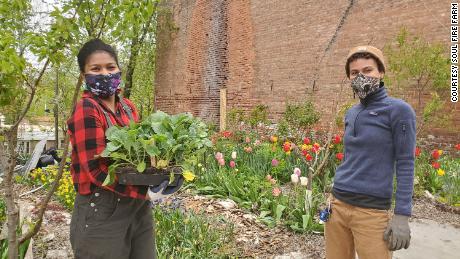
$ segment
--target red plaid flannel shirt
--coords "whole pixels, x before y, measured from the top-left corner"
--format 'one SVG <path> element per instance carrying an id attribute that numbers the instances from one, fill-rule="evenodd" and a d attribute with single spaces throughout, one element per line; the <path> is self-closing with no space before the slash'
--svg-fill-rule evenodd
<path id="1" fill-rule="evenodd" d="M 89 92 L 85 91 L 81 99 L 77 104 L 74 112 L 71 118 L 67 121 L 68 127 L 68 131 L 72 145 L 72 154 L 71 173 L 75 189 L 79 194 L 86 195 L 93 193 L 96 187 L 101 187 L 107 175 L 109 163 L 108 159 L 104 158 L 95 158 L 95 155 L 102 153 L 106 146 L 105 132 L 108 127 L 103 111 L 103 109 L 108 113 L 113 125 L 125 126 L 129 124 L 129 117 L 118 100 L 116 103 L 116 113 L 114 113 L 103 103 Z M 103 187 L 120 195 L 140 199 L 146 199 L 147 187 L 141 186 L 122 185 L 116 182 L 112 185 Z M 134 119 L 137 123 L 138 119 L 137 110 L 132 102 L 124 98 L 125 103 L 130 107 Z"/>

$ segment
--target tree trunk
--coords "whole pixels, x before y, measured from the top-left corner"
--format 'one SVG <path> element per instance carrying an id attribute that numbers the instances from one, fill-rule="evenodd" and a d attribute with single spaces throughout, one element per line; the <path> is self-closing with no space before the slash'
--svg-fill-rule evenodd
<path id="1" fill-rule="evenodd" d="M 17 155 L 15 149 L 17 142 L 17 135 L 18 127 L 13 127 L 7 131 L 6 134 L 8 146 L 8 169 L 5 176 L 4 191 L 6 200 L 7 210 L 7 216 L 8 238 L 8 259 L 14 259 L 18 258 L 18 247 L 17 232 L 19 216 L 19 210 L 17 204 L 15 203 L 14 190 L 13 175 L 16 164 L 16 159 Z"/>
<path id="2" fill-rule="evenodd" d="M 125 85 L 124 94 L 123 92 L 124 97 L 129 98 L 131 93 L 132 87 L 133 76 L 137 58 L 139 52 L 140 46 L 138 39 L 138 36 L 136 36 L 132 39 L 131 48 L 131 53 L 128 64 L 126 72 Z"/>

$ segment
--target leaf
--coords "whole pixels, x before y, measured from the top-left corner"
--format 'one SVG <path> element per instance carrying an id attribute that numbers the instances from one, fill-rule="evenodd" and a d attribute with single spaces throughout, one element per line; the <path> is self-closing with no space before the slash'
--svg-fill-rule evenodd
<path id="1" fill-rule="evenodd" d="M 146 167 L 146 163 L 143 161 L 141 162 L 137 165 L 137 171 L 141 173 L 145 171 Z"/>
<path id="2" fill-rule="evenodd" d="M 259 216 L 259 217 L 263 218 L 269 215 L 270 215 L 271 212 L 269 211 L 261 211 L 260 215 Z"/>
<path id="3" fill-rule="evenodd" d="M 103 186 L 112 185 L 115 181 L 115 170 L 117 165 L 115 164 L 111 164 L 108 169 L 108 173 L 102 185 Z"/>
<path id="4" fill-rule="evenodd" d="M 159 148 L 155 145 L 149 145 L 146 147 L 146 151 L 149 155 L 150 156 L 156 156 L 160 154 L 160 152 Z"/>
<path id="5" fill-rule="evenodd" d="M 275 217 L 277 222 L 280 221 L 281 218 L 284 210 L 285 210 L 286 206 L 279 204 L 278 203 L 276 210 L 276 212 Z"/>
<path id="6" fill-rule="evenodd" d="M 110 142 L 109 142 L 106 147 L 107 150 L 111 152 L 113 152 L 117 150 L 122 146 L 120 145 L 115 145 L 114 143 Z"/>
<path id="7" fill-rule="evenodd" d="M 305 231 L 308 227 L 310 219 L 310 215 L 309 214 L 305 215 L 306 214 L 302 215 L 302 227 Z"/>

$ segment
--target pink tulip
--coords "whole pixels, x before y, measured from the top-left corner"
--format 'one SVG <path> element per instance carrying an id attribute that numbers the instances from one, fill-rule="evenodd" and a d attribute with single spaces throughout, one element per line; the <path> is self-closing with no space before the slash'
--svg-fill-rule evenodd
<path id="1" fill-rule="evenodd" d="M 217 152 L 215 155 L 215 159 L 218 160 L 224 159 L 223 158 L 223 154 L 221 152 Z"/>
<path id="2" fill-rule="evenodd" d="M 271 163 L 273 167 L 275 167 L 279 165 L 279 161 L 276 159 L 272 159 L 272 162 Z"/>
<path id="3" fill-rule="evenodd" d="M 266 178 L 266 180 L 270 181 L 272 178 L 272 176 L 271 175 L 267 175 Z"/>
<path id="4" fill-rule="evenodd" d="M 225 161 L 222 157 L 222 159 L 219 159 L 218 162 L 220 166 L 224 166 L 225 165 Z"/>
<path id="5" fill-rule="evenodd" d="M 277 187 L 275 188 L 273 188 L 272 193 L 274 197 L 278 197 L 281 193 L 281 190 Z"/>
<path id="6" fill-rule="evenodd" d="M 245 140 L 246 143 L 250 143 L 251 141 L 249 137 L 246 137 Z"/>
<path id="7" fill-rule="evenodd" d="M 230 161 L 229 166 L 232 168 L 234 168 L 236 165 L 234 161 L 232 161 L 234 160 Z"/>

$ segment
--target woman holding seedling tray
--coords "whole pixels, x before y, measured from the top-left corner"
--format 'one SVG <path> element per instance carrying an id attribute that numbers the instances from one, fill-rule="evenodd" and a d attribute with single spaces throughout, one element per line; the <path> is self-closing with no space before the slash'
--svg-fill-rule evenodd
<path id="1" fill-rule="evenodd" d="M 193 180 L 194 175 L 191 171 L 194 159 L 191 153 L 200 154 L 199 149 L 209 145 L 206 131 L 202 124 L 188 115 L 169 116 L 163 113 L 155 113 L 142 123 L 138 123 L 138 113 L 132 102 L 119 96 L 121 85 L 121 73 L 116 52 L 111 46 L 98 39 L 86 42 L 78 53 L 78 62 L 81 74 L 85 82 L 84 91 L 81 99 L 76 105 L 74 113 L 67 123 L 72 145 L 72 158 L 71 173 L 77 194 L 70 229 L 70 239 L 75 258 L 156 258 L 151 201 L 157 201 L 179 190 L 184 180 Z"/>

